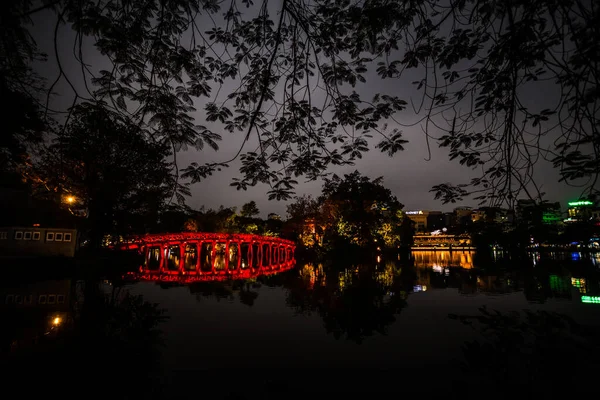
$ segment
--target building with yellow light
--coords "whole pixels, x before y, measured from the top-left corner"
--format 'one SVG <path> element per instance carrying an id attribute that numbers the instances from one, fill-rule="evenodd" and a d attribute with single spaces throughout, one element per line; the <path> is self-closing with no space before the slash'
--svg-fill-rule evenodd
<path id="1" fill-rule="evenodd" d="M 428 218 L 435 216 L 442 216 L 442 212 L 438 211 L 416 210 L 418 211 L 407 211 L 403 213 L 415 223 L 415 227 L 417 232 L 423 232 L 428 231 L 429 227 Z"/>

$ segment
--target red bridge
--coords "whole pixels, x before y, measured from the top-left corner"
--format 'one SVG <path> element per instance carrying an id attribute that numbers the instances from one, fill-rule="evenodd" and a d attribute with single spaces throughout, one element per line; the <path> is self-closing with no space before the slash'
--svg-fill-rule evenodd
<path id="1" fill-rule="evenodd" d="M 145 259 L 135 277 L 144 280 L 177 281 L 181 280 L 186 282 L 227 279 L 244 279 L 260 275 L 265 275 L 292 268 L 295 263 L 294 253 L 296 245 L 291 241 L 273 237 L 266 237 L 248 234 L 190 233 L 150 234 L 134 238 L 125 248 L 138 249 Z"/>

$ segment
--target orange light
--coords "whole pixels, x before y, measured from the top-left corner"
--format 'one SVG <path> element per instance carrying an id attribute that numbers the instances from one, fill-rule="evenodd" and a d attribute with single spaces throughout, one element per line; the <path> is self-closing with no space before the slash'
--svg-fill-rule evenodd
<path id="1" fill-rule="evenodd" d="M 75 202 L 75 197 L 73 196 L 67 196 L 65 200 L 67 203 L 71 204 Z"/>
<path id="2" fill-rule="evenodd" d="M 40 227 L 40 224 L 38 223 L 34 224 L 33 223 L 33 227 Z"/>

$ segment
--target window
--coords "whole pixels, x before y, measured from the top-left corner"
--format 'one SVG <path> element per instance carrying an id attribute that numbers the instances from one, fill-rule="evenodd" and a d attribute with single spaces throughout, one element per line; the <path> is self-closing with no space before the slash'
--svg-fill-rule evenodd
<path id="1" fill-rule="evenodd" d="M 160 247 L 151 247 L 148 249 L 147 268 L 150 270 L 157 270 L 160 268 L 161 262 L 161 251 Z"/>
<path id="2" fill-rule="evenodd" d="M 32 236 L 32 232 L 24 232 L 24 236 L 23 239 L 26 240 L 31 240 Z"/>
<path id="3" fill-rule="evenodd" d="M 14 238 L 17 240 L 22 240 L 23 238 L 23 232 L 21 231 L 16 231 L 15 234 Z"/>
<path id="4" fill-rule="evenodd" d="M 12 304 L 14 301 L 14 295 L 10 294 L 11 295 L 7 295 L 5 299 L 5 304 Z"/>
<path id="5" fill-rule="evenodd" d="M 33 240 L 40 240 L 41 235 L 40 232 L 33 232 Z"/>
<path id="6" fill-rule="evenodd" d="M 0 232 L 0 240 L 6 240 L 8 237 L 7 232 L 3 231 L 4 232 Z"/>
<path id="7" fill-rule="evenodd" d="M 46 241 L 54 241 L 54 233 L 52 232 L 47 232 L 46 237 Z"/>
<path id="8" fill-rule="evenodd" d="M 205 272 L 208 272 L 212 270 L 212 250 L 213 246 L 212 242 L 203 242 L 201 248 L 200 257 L 201 255 L 201 270 Z"/>
<path id="9" fill-rule="evenodd" d="M 55 235 L 55 239 L 53 240 L 58 241 L 62 241 L 63 239 L 63 234 L 61 233 L 56 233 Z"/>
<path id="10" fill-rule="evenodd" d="M 214 269 L 217 270 L 224 270 L 226 266 L 226 258 L 225 260 L 226 252 L 226 243 L 220 242 L 215 244 L 215 252 Z"/>
<path id="11" fill-rule="evenodd" d="M 270 247 L 271 261 L 273 265 L 278 264 L 279 261 L 278 256 L 278 248 L 274 245 Z"/>
<path id="12" fill-rule="evenodd" d="M 46 304 L 47 298 L 47 296 L 45 295 L 40 295 L 38 299 L 38 304 Z"/>
<path id="13" fill-rule="evenodd" d="M 70 242 L 72 237 L 72 234 L 70 233 L 65 233 L 63 239 L 63 241 L 68 242 Z"/>
<path id="14" fill-rule="evenodd" d="M 56 295 L 52 294 L 50 295 L 48 295 L 47 300 L 47 304 L 55 304 L 56 300 Z"/>
<path id="15" fill-rule="evenodd" d="M 237 242 L 230 242 L 229 245 L 229 255 L 228 266 L 230 270 L 234 270 L 238 268 L 237 267 L 239 260 L 239 246 Z"/>
<path id="16" fill-rule="evenodd" d="M 198 259 L 198 253 L 196 244 L 188 244 L 185 246 L 184 257 L 184 269 L 190 271 L 195 271 Z"/>
<path id="17" fill-rule="evenodd" d="M 65 295 L 57 295 L 56 300 L 57 298 L 57 304 L 64 304 L 65 300 Z"/>
<path id="18" fill-rule="evenodd" d="M 250 261 L 251 257 L 250 250 L 250 244 L 248 243 L 242 243 L 241 248 L 241 268 L 244 269 L 248 268 L 249 266 Z"/>
<path id="19" fill-rule="evenodd" d="M 167 261 L 167 269 L 171 271 L 176 271 L 180 268 L 179 267 L 181 256 L 181 254 L 179 245 L 173 245 L 169 247 L 169 249 Z"/>
<path id="20" fill-rule="evenodd" d="M 270 265 L 270 246 L 267 244 L 263 244 L 262 249 L 262 267 L 266 267 Z"/>
<path id="21" fill-rule="evenodd" d="M 253 243 L 252 248 L 252 268 L 259 268 L 260 264 L 261 256 L 261 251 L 260 253 L 261 248 L 259 244 L 257 243 Z"/>

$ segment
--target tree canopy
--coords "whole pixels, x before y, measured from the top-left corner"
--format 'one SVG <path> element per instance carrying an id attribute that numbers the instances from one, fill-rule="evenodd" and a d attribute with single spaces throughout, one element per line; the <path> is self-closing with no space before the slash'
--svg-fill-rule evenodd
<path id="1" fill-rule="evenodd" d="M 60 189 L 55 193 L 60 196 L 71 195 L 86 212 L 94 239 L 100 239 L 102 235 L 117 230 L 123 233 L 129 231 L 137 215 L 140 220 L 158 218 L 158 214 L 170 197 L 179 194 L 172 191 L 173 183 L 176 179 L 171 170 L 170 164 L 164 160 L 169 154 L 162 144 L 147 140 L 139 133 L 139 128 L 104 107 L 93 104 L 84 103 L 73 109 L 70 125 L 53 141 L 43 159 L 42 170 L 39 175 L 46 178 L 45 184 Z"/>
<path id="2" fill-rule="evenodd" d="M 259 214 L 260 212 L 257 206 L 255 201 L 249 201 L 251 202 L 245 203 L 242 207 L 241 212 L 241 216 L 244 217 L 251 218 Z"/>
<path id="3" fill-rule="evenodd" d="M 37 92 L 26 87 L 32 79 L 28 68 L 36 53 L 28 23 L 39 13 L 52 12 L 55 17 L 54 50 L 59 75 L 45 88 L 49 98 L 57 83 L 63 80 L 74 94 L 73 105 L 83 100 L 97 103 L 126 118 L 148 137 L 170 149 L 174 165 L 178 150 L 216 148 L 222 135 L 238 132 L 241 175 L 231 184 L 241 190 L 261 182 L 270 185 L 269 198 L 290 199 L 298 177 L 319 178 L 333 165 L 350 165 L 372 147 L 390 155 L 402 150 L 407 138 L 402 130 L 420 125 L 429 143 L 449 148 L 450 159 L 481 172 L 473 181 L 458 184 L 441 183 L 433 188 L 436 197 L 448 203 L 470 194 L 496 205 L 505 202 L 511 207 L 522 192 L 535 199 L 544 195 L 535 181 L 534 168 L 540 159 L 553 163 L 566 183 L 581 184 L 589 192 L 594 191 L 600 169 L 598 62 L 600 55 L 600 8 L 591 0 L 355 0 L 283 0 L 277 3 L 234 0 L 224 3 L 213 0 L 47 0 L 36 2 L 18 0 L 3 8 L 0 77 L 15 89 L 40 101 Z M 365 96 L 363 90 L 372 78 L 414 83 L 418 97 L 403 97 L 403 93 L 381 93 Z M 80 64 L 80 86 L 64 67 L 67 62 L 58 50 L 60 30 L 65 24 L 74 34 L 72 61 Z M 233 161 L 207 162 L 197 161 L 177 172 L 180 178 L 197 182 Z M 90 66 L 82 49 L 90 42 L 107 66 Z M 206 121 L 197 125 L 194 112 Z M 530 95 L 536 92 L 544 92 L 538 99 Z M 68 114 L 60 123 L 69 124 Z M 186 190 L 173 184 L 176 191 Z"/>

